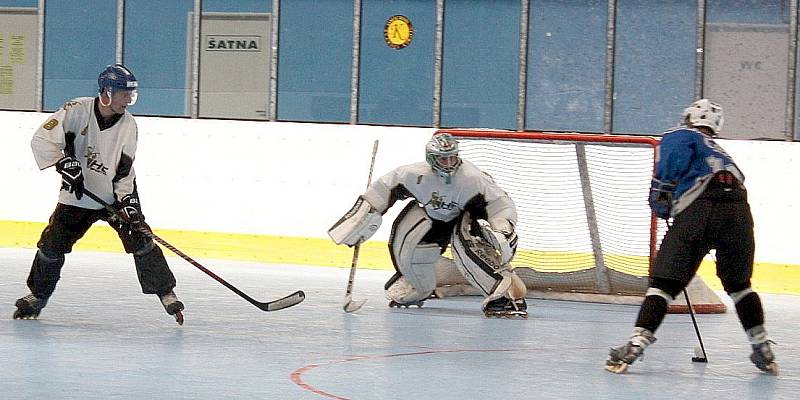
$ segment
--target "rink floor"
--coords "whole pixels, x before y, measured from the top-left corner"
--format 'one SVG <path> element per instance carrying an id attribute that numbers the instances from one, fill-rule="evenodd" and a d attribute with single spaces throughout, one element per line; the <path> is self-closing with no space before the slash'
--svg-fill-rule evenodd
<path id="1" fill-rule="evenodd" d="M 627 375 L 611 375 L 602 368 L 609 347 L 625 342 L 639 307 L 529 299 L 529 320 L 485 319 L 480 312 L 480 297 L 463 297 L 429 301 L 422 309 L 388 309 L 381 290 L 389 271 L 358 270 L 354 298 L 369 300 L 359 313 L 347 314 L 341 310 L 349 269 L 271 265 L 202 259 L 202 264 L 259 301 L 271 300 L 301 289 L 308 294 L 305 303 L 277 312 L 262 312 L 179 258 L 167 258 L 178 280 L 177 294 L 186 305 L 186 324 L 180 327 L 162 309 L 155 296 L 141 294 L 130 255 L 106 253 L 75 253 L 68 255 L 59 286 L 39 320 L 12 320 L 14 300 L 29 292 L 24 282 L 35 250 L 0 248 L 0 334 L 0 398 L 5 399 L 586 399 L 796 399 L 800 390 L 800 339 L 796 329 L 800 314 L 799 296 L 763 294 L 768 326 L 781 369 L 781 377 L 762 375 L 748 362 L 749 348 L 732 307 L 727 314 L 697 316 L 710 363 L 691 363 L 697 340 L 689 315 L 669 315 L 657 334 L 658 342 L 648 349 L 644 361 L 635 363 Z"/>

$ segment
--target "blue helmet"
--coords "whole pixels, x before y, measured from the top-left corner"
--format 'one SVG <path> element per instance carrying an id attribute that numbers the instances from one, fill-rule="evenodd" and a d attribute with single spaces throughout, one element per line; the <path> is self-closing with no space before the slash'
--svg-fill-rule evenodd
<path id="1" fill-rule="evenodd" d="M 108 65 L 98 77 L 98 82 L 99 92 L 103 92 L 104 88 L 111 88 L 112 91 L 119 90 L 136 90 L 138 86 L 138 83 L 133 73 L 127 68 L 121 64 L 116 64 L 112 65 Z"/>

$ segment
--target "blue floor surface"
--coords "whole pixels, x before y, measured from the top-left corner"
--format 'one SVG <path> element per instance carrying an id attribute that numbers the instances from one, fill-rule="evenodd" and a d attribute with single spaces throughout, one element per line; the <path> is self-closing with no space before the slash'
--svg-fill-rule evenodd
<path id="1" fill-rule="evenodd" d="M 167 258 L 178 280 L 177 294 L 186 305 L 186 325 L 178 326 L 153 295 L 141 295 L 130 255 L 79 252 L 68 255 L 58 288 L 38 320 L 11 320 L 15 299 L 29 293 L 25 283 L 34 249 L 0 249 L 0 336 L 0 399 L 15 399 L 515 399 L 797 399 L 800 395 L 800 358 L 797 322 L 800 318 L 799 296 L 762 295 L 768 326 L 781 369 L 780 377 L 761 375 L 748 360 L 750 348 L 727 297 L 728 314 L 697 316 L 709 359 L 708 365 L 691 362 L 697 340 L 689 315 L 668 315 L 643 361 L 635 363 L 626 375 L 614 375 L 602 369 L 609 347 L 623 344 L 629 335 L 639 307 L 529 299 L 529 320 L 484 319 L 478 296 L 429 300 L 422 309 L 388 309 L 381 289 L 390 272 L 358 270 L 353 298 L 369 300 L 359 312 L 347 315 L 342 309 L 348 269 L 270 265 L 202 259 L 202 264 L 259 301 L 272 300 L 302 288 L 307 294 L 306 302 L 277 312 L 262 312 L 180 258 Z"/>

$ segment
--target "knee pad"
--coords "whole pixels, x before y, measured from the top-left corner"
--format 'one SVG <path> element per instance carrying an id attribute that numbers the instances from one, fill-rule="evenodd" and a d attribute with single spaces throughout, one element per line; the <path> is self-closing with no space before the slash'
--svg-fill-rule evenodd
<path id="1" fill-rule="evenodd" d="M 63 263 L 65 259 L 64 253 L 53 253 L 47 252 L 41 249 L 39 249 L 36 254 L 36 258 L 38 258 L 42 262 L 46 263 L 51 264 Z"/>
<path id="2" fill-rule="evenodd" d="M 155 247 L 156 247 L 154 242 L 152 240 L 148 240 L 140 247 L 133 252 L 134 257 L 143 257 L 153 251 Z"/>
<path id="3" fill-rule="evenodd" d="M 751 293 L 754 293 L 751 287 L 746 287 L 748 288 L 734 292 L 728 292 L 729 297 L 731 298 L 735 305 L 736 304 L 737 304 L 748 295 Z"/>
<path id="4" fill-rule="evenodd" d="M 722 285 L 725 292 L 729 294 L 733 300 L 734 293 L 744 293 L 738 296 L 739 298 L 743 297 L 748 293 L 745 293 L 749 289 L 752 293 L 751 287 L 751 283 L 749 279 L 745 281 L 733 282 L 726 280 L 721 280 Z M 734 303 L 736 300 L 734 298 Z"/>
<path id="5" fill-rule="evenodd" d="M 665 278 L 653 277 L 651 279 L 648 291 L 649 293 L 650 288 L 659 290 L 662 292 L 667 294 L 670 298 L 665 297 L 665 300 L 671 301 L 675 299 L 683 290 L 688 284 L 688 282 L 684 282 L 672 279 Z M 653 294 L 657 295 L 661 292 L 654 291 Z"/>
<path id="6" fill-rule="evenodd" d="M 657 296 L 663 298 L 666 302 L 668 306 L 674 299 L 675 298 L 665 291 L 661 289 L 652 287 L 649 287 L 645 293 L 645 297 L 652 296 Z"/>

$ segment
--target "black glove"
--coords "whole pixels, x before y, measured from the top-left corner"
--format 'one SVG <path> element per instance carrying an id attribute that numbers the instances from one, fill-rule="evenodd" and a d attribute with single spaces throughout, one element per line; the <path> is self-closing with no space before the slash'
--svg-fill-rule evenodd
<path id="1" fill-rule="evenodd" d="M 121 214 L 125 217 L 125 222 L 136 228 L 144 224 L 144 216 L 142 215 L 138 197 L 134 194 L 125 195 L 120 201 L 114 203 L 113 207 Z"/>
<path id="2" fill-rule="evenodd" d="M 82 198 L 84 190 L 84 179 L 80 162 L 72 156 L 66 156 L 55 163 L 56 170 L 62 177 L 61 189 L 75 194 L 76 198 L 79 200 Z"/>
<path id="3" fill-rule="evenodd" d="M 671 183 L 663 182 L 657 179 L 653 178 L 651 182 L 651 187 L 648 201 L 651 208 L 656 215 L 658 217 L 666 220 L 670 218 L 672 205 L 673 196 L 676 186 Z"/>

